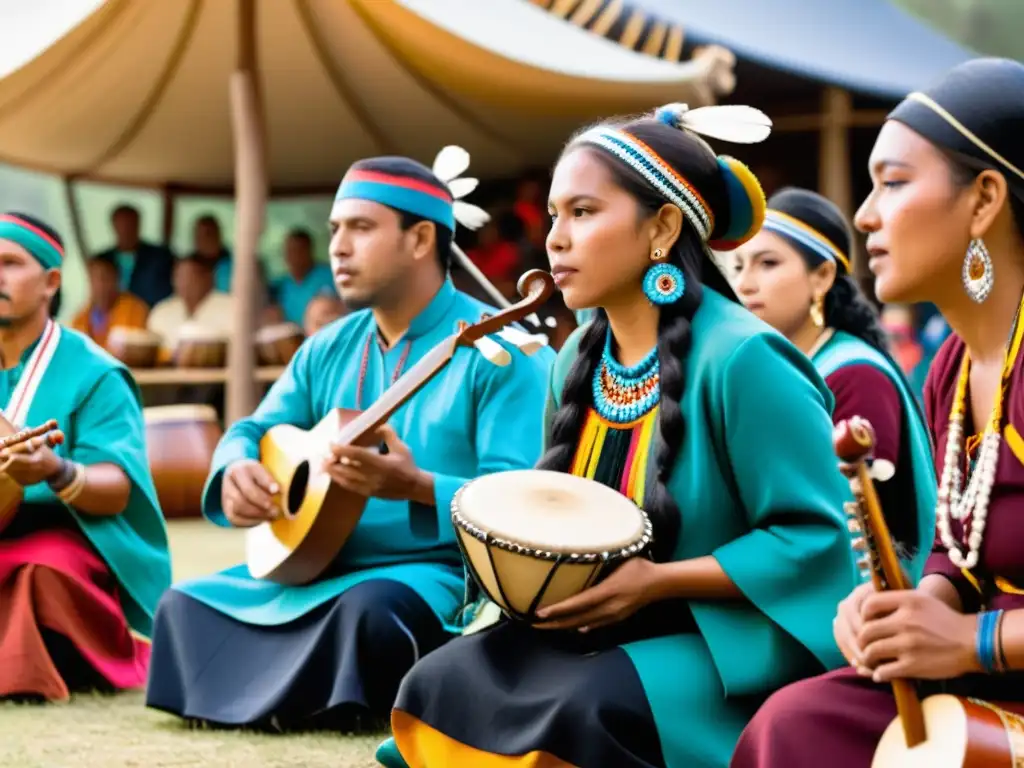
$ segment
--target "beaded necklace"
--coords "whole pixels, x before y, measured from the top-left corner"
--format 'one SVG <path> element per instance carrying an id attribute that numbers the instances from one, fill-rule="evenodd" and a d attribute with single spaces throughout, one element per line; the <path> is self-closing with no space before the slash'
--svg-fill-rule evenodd
<path id="1" fill-rule="evenodd" d="M 612 334 L 609 328 L 601 360 L 595 371 L 593 381 L 593 398 L 596 411 L 605 420 L 614 424 L 627 424 L 638 420 L 657 406 L 660 400 L 660 367 L 656 347 L 649 352 L 642 361 L 631 367 L 624 366 L 615 359 L 612 350 Z"/>
<path id="2" fill-rule="evenodd" d="M 1015 315 L 1004 359 L 1000 383 L 991 415 L 981 438 L 976 460 L 971 468 L 969 447 L 965 458 L 964 427 L 970 366 L 969 354 L 965 348 L 962 360 L 953 404 L 951 410 L 943 468 L 939 485 L 936 513 L 939 535 L 952 563 L 962 569 L 970 570 L 977 566 L 985 528 L 991 491 L 995 480 L 1001 443 L 1004 398 L 1024 332 L 1024 325 L 1019 324 L 1023 300 Z M 951 527 L 951 517 L 963 523 L 967 555 L 959 542 L 954 539 Z M 963 486 L 965 464 L 969 475 L 965 490 Z M 965 522 L 970 517 L 970 526 Z"/>
<path id="3" fill-rule="evenodd" d="M 363 403 L 364 386 L 372 347 L 375 341 L 383 353 L 383 345 L 377 332 L 371 330 L 367 336 L 362 355 L 357 385 L 356 397 L 357 409 L 365 410 Z M 405 340 L 404 349 L 391 378 L 390 385 L 394 384 L 402 374 L 411 349 L 411 340 Z"/>

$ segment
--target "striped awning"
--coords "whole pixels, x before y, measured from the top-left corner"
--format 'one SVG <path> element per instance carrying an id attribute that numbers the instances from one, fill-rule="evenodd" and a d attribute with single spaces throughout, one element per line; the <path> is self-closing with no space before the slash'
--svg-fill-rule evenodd
<path id="1" fill-rule="evenodd" d="M 948 69 L 975 55 L 886 0 L 629 0 L 527 0 L 555 16 L 632 50 L 670 61 L 680 61 L 691 47 L 713 43 L 727 47 L 741 58 L 765 66 L 878 97 L 896 99 L 935 80 Z"/>

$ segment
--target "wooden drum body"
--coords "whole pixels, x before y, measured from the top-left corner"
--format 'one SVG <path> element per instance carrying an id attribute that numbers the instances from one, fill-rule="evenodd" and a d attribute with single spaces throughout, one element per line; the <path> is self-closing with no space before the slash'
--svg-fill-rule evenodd
<path id="1" fill-rule="evenodd" d="M 982 701 L 945 694 L 929 696 L 921 702 L 927 733 L 927 740 L 913 748 L 907 748 L 901 719 L 896 717 L 883 734 L 872 761 L 872 768 L 1024 768 L 1024 717 Z"/>
<path id="2" fill-rule="evenodd" d="M 595 481 L 549 470 L 512 470 L 483 476 L 463 485 L 452 501 L 452 521 L 468 568 L 483 592 L 510 617 L 533 622 L 538 610 L 578 594 L 599 581 L 622 562 L 642 552 L 652 540 L 651 524 L 645 513 L 624 495 Z"/>
<path id="3" fill-rule="evenodd" d="M 288 364 L 303 342 L 304 336 L 302 328 L 293 323 L 281 323 L 262 328 L 255 335 L 257 358 L 260 365 L 265 366 L 284 366 Z"/>
<path id="4" fill-rule="evenodd" d="M 144 410 L 147 450 L 151 470 L 160 504 L 166 518 L 201 517 L 202 492 L 209 472 L 214 452 L 223 433 L 215 410 L 211 406 L 195 405 L 152 406 Z"/>
<path id="5" fill-rule="evenodd" d="M 123 326 L 115 326 L 110 329 L 107 339 L 107 348 L 114 356 L 130 368 L 151 368 L 157 365 L 162 342 L 162 338 L 159 334 L 145 329 L 131 328 Z"/>
<path id="6" fill-rule="evenodd" d="M 184 324 L 179 333 L 174 356 L 176 365 L 182 368 L 222 368 L 226 366 L 228 341 L 223 332 L 191 323 Z"/>

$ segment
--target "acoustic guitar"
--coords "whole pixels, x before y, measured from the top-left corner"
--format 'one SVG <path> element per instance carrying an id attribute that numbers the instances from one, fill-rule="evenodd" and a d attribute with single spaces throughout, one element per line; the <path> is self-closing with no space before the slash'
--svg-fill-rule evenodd
<path id="1" fill-rule="evenodd" d="M 921 700 L 910 680 L 893 680 L 892 684 L 898 715 L 885 731 L 875 751 L 871 768 L 1024 768 L 1024 718 L 984 701 L 945 694 L 933 695 Z M 869 572 L 876 590 L 912 589 L 900 564 L 866 462 L 874 450 L 875 436 L 870 423 L 858 416 L 835 425 L 834 445 L 842 473 L 849 479 L 855 500 L 850 504 L 848 525 L 854 536 L 854 545 L 862 554 L 858 566 Z"/>
<path id="2" fill-rule="evenodd" d="M 18 430 L 4 416 L 0 415 L 0 451 L 6 451 L 10 453 L 19 453 L 45 445 L 52 448 L 62 443 L 65 435 L 57 427 L 57 421 L 52 419 L 38 427 Z M 25 489 L 5 472 L 6 466 L 0 463 L 0 533 L 9 524 L 23 499 Z"/>
<path id="3" fill-rule="evenodd" d="M 376 443 L 375 432 L 412 396 L 446 367 L 459 347 L 475 346 L 485 351 L 497 346 L 488 336 L 536 311 L 551 295 L 555 284 L 549 274 L 541 270 L 532 270 L 521 276 L 517 288 L 523 300 L 474 324 L 462 327 L 439 343 L 383 393 L 381 397 L 363 412 L 333 408 L 311 431 L 281 424 L 267 431 L 260 443 L 260 461 L 281 488 L 274 501 L 283 512 L 278 518 L 247 530 L 247 566 L 252 577 L 289 585 L 301 585 L 315 580 L 333 562 L 360 520 L 368 498 L 349 492 L 332 482 L 323 465 L 332 444 L 371 446 Z M 527 353 L 536 347 L 521 346 Z"/>

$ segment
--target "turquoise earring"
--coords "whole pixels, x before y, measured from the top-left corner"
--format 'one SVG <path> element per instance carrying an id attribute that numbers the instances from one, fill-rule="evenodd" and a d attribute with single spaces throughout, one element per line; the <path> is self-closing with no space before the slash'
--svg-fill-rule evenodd
<path id="1" fill-rule="evenodd" d="M 649 301 L 658 306 L 674 303 L 681 298 L 685 290 L 685 276 L 679 268 L 671 264 L 665 263 L 655 263 L 646 271 L 643 282 L 643 291 Z M 652 254 L 652 260 L 656 261 L 662 257 L 662 251 L 659 247 Z"/>

